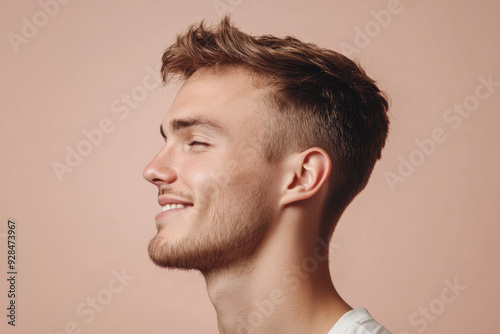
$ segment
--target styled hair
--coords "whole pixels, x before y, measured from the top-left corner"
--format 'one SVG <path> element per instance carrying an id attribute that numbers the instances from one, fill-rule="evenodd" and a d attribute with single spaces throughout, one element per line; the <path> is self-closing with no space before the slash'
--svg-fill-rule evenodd
<path id="1" fill-rule="evenodd" d="M 328 185 L 328 194 L 324 204 L 323 215 L 319 236 L 329 241 L 336 224 L 348 204 L 366 185 L 376 162 L 380 157 L 388 134 L 389 120 L 387 116 L 388 104 L 387 100 L 376 84 L 359 65 L 341 54 L 289 36 L 282 38 L 269 35 L 251 36 L 237 29 L 226 15 L 216 26 L 206 27 L 203 22 L 190 26 L 186 32 L 177 36 L 176 41 L 163 53 L 161 70 L 165 84 L 173 77 L 188 78 L 199 69 L 205 68 L 214 69 L 235 66 L 244 68 L 272 88 L 265 104 L 271 113 L 266 131 L 263 153 L 268 161 L 277 161 L 287 153 L 301 151 L 311 147 L 320 147 L 328 153 L 333 165 Z"/>

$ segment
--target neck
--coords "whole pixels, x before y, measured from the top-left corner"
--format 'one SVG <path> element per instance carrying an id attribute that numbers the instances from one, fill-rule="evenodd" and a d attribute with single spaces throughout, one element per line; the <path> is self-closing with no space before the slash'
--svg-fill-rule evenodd
<path id="1" fill-rule="evenodd" d="M 329 272 L 328 249 L 327 243 L 313 236 L 314 231 L 303 229 L 306 224 L 292 223 L 288 220 L 286 224 L 278 224 L 263 242 L 257 253 L 247 262 L 238 264 L 226 269 L 205 274 L 209 296 L 216 310 L 220 333 L 269 333 L 273 332 L 300 333 L 326 333 L 341 316 L 352 308 L 343 301 L 333 286 Z"/>

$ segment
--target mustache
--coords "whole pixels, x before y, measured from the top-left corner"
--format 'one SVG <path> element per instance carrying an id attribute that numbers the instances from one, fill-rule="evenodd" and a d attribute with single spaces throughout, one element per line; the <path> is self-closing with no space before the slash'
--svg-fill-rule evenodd
<path id="1" fill-rule="evenodd" d="M 187 201 L 192 203 L 193 202 L 193 198 L 190 194 L 171 188 L 173 187 L 165 186 L 167 187 L 162 187 L 158 189 L 158 197 L 163 196 L 170 196 L 175 197 L 179 199 Z"/>

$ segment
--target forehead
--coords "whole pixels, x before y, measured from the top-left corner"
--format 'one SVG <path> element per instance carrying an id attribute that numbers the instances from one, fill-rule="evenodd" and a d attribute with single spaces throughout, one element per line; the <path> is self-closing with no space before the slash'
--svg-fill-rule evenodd
<path id="1" fill-rule="evenodd" d="M 262 128 L 263 124 L 264 104 L 269 88 L 254 85 L 254 79 L 247 71 L 239 68 L 233 68 L 216 71 L 209 69 L 202 69 L 197 71 L 181 86 L 162 124 L 167 125 L 172 119 L 201 118 L 215 121 L 234 133 L 257 132 L 256 126 Z"/>

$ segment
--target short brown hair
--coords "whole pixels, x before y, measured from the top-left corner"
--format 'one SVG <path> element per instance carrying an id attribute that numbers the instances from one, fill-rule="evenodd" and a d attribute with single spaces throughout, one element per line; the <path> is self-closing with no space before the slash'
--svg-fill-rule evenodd
<path id="1" fill-rule="evenodd" d="M 251 36 L 237 29 L 226 15 L 217 26 L 207 27 L 202 23 L 190 26 L 184 34 L 178 35 L 174 44 L 167 48 L 162 58 L 162 73 L 165 84 L 173 76 L 180 76 L 185 80 L 200 68 L 217 68 L 229 66 L 240 66 L 264 80 L 273 89 L 267 102 L 275 111 L 271 116 L 272 124 L 268 126 L 264 153 L 268 161 L 277 161 L 287 153 L 319 146 L 328 153 L 333 164 L 329 185 L 329 193 L 324 205 L 320 237 L 330 239 L 337 221 L 349 203 L 366 186 L 376 161 L 380 158 L 388 133 L 389 121 L 387 116 L 388 102 L 384 95 L 361 67 L 346 57 L 334 51 L 322 48 L 310 43 L 305 43 L 291 36 L 280 38 L 268 35 L 260 36 Z"/>

